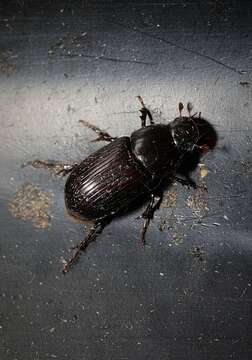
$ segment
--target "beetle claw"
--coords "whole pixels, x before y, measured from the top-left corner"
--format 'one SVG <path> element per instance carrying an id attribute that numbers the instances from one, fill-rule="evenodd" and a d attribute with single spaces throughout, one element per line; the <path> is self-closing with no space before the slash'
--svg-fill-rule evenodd
<path id="1" fill-rule="evenodd" d="M 69 165 L 63 165 L 63 166 L 60 170 L 56 172 L 56 175 L 60 175 L 64 177 L 65 176 L 72 172 L 75 167 L 79 165 L 76 163 L 77 164 Z"/>

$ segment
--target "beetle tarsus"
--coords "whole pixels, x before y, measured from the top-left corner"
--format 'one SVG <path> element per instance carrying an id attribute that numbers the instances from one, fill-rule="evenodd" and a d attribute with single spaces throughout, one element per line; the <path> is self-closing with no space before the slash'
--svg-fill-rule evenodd
<path id="1" fill-rule="evenodd" d="M 56 173 L 58 175 L 60 175 L 64 177 L 65 176 L 72 172 L 78 165 L 77 162 L 76 164 L 70 165 L 64 165 L 63 168 Z"/>
<path id="2" fill-rule="evenodd" d="M 140 116 L 141 122 L 141 126 L 144 127 L 146 126 L 146 120 L 147 116 L 148 116 L 151 125 L 154 124 L 154 121 L 150 111 L 148 110 L 150 109 L 147 109 L 141 96 L 140 95 L 138 96 L 137 97 L 140 102 L 142 106 L 142 108 L 140 110 L 141 114 Z"/>
<path id="3" fill-rule="evenodd" d="M 151 198 L 145 210 L 142 215 L 143 216 L 141 217 L 145 219 L 141 232 L 141 241 L 143 246 L 146 244 L 145 237 L 151 218 L 152 220 L 155 212 L 159 207 L 162 201 L 162 195 L 157 195 L 151 194 Z"/>
<path id="4" fill-rule="evenodd" d="M 192 187 L 193 189 L 197 189 L 198 186 L 197 186 L 196 182 L 189 177 L 188 177 L 185 179 L 183 179 L 179 177 L 174 177 L 175 181 L 176 181 L 183 185 L 184 186 Z"/>
<path id="5" fill-rule="evenodd" d="M 104 141 L 111 142 L 118 138 L 117 137 L 113 137 L 107 132 L 102 130 L 98 127 L 84 120 L 80 120 L 78 121 L 86 127 L 94 131 L 98 136 L 96 139 L 92 140 L 92 142 Z"/>
<path id="6" fill-rule="evenodd" d="M 95 223 L 90 230 L 87 236 L 78 244 L 71 249 L 75 251 L 74 252 L 72 256 L 71 256 L 65 265 L 62 271 L 65 275 L 69 271 L 72 266 L 77 263 L 82 252 L 84 252 L 90 243 L 96 240 L 97 236 L 100 234 L 107 223 L 102 223 L 98 222 L 100 223 Z"/>
<path id="7" fill-rule="evenodd" d="M 39 168 L 47 169 L 53 172 L 57 175 L 62 175 L 64 176 L 72 171 L 78 164 L 74 164 L 72 165 L 63 163 L 62 161 L 48 160 L 43 160 L 35 159 L 37 160 L 29 161 L 21 166 L 23 167 L 30 166 L 31 166 L 38 169 Z"/>
<path id="8" fill-rule="evenodd" d="M 145 236 L 147 231 L 151 218 L 146 218 L 143 225 L 141 233 L 141 242 L 144 247 L 146 243 Z"/>

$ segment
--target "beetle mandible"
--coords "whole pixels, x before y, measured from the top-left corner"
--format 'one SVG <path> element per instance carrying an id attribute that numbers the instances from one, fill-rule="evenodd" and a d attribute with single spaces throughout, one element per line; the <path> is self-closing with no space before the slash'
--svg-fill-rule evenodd
<path id="1" fill-rule="evenodd" d="M 167 124 L 155 124 L 151 112 L 145 105 L 142 96 L 137 96 L 142 106 L 140 112 L 141 128 L 133 132 L 130 136 L 112 137 L 106 132 L 83 120 L 79 120 L 82 124 L 90 128 L 98 134 L 98 138 L 93 141 L 106 141 L 110 143 L 90 155 L 79 164 L 67 165 L 57 162 L 34 160 L 28 164 L 37 167 L 45 167 L 56 170 L 63 175 L 69 174 L 65 186 L 65 204 L 69 214 L 83 221 L 91 221 L 93 225 L 85 238 L 75 247 L 75 251 L 64 267 L 63 273 L 68 272 L 70 268 L 78 259 L 81 253 L 86 250 L 87 246 L 96 239 L 103 229 L 116 215 L 130 209 L 133 204 L 140 199 L 150 199 L 142 216 L 144 221 L 141 233 L 141 238 L 143 245 L 145 241 L 145 236 L 149 223 L 162 201 L 163 187 L 164 182 L 170 184 L 175 180 L 183 184 L 196 188 L 196 184 L 190 177 L 190 172 L 195 169 L 202 155 L 215 147 L 217 140 L 216 132 L 210 123 L 201 117 L 201 113 L 192 114 L 192 103 L 187 103 L 188 116 L 182 116 L 183 104 L 179 103 L 179 116 Z M 150 125 L 146 125 L 148 117 Z M 177 176 L 177 174 L 183 175 L 183 178 Z"/>

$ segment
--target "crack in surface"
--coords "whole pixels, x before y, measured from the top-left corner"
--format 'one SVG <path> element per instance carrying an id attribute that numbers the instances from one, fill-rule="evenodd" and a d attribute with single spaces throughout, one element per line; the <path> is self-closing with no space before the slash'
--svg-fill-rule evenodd
<path id="1" fill-rule="evenodd" d="M 198 56 L 202 58 L 207 59 L 225 68 L 241 75 L 242 75 L 247 72 L 246 71 L 238 69 L 237 68 L 227 64 L 211 56 L 186 47 L 169 40 L 163 38 L 159 36 L 151 34 L 141 30 L 134 27 L 131 27 L 121 23 L 115 22 L 116 25 L 120 26 L 137 33 L 141 34 L 146 37 L 153 38 L 151 39 L 157 40 L 175 48 L 180 49 L 184 51 Z"/>

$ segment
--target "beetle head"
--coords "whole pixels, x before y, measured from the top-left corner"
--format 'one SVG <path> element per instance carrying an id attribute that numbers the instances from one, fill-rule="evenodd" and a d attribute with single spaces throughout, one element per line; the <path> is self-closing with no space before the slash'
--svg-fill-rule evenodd
<path id="1" fill-rule="evenodd" d="M 180 154 L 189 153 L 197 151 L 201 155 L 214 148 L 217 142 L 217 136 L 216 132 L 213 127 L 208 121 L 201 117 L 201 113 L 198 114 L 196 113 L 192 115 L 191 112 L 193 107 L 191 103 L 187 103 L 187 108 L 189 116 L 182 116 L 182 111 L 184 107 L 182 103 L 179 103 L 179 108 L 180 116 L 177 118 L 170 124 L 173 138 L 176 145 Z"/>

